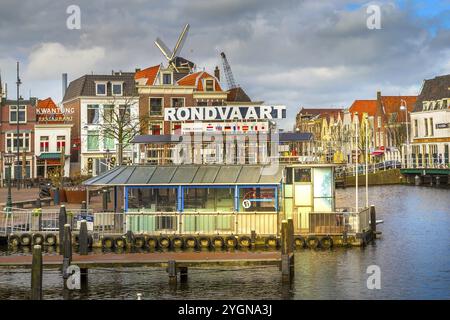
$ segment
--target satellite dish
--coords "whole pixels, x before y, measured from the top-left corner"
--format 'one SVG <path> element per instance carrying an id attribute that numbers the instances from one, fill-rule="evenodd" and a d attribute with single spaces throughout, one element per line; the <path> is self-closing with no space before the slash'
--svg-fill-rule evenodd
<path id="1" fill-rule="evenodd" d="M 157 46 L 168 61 L 169 66 L 170 66 L 178 72 L 179 72 L 178 67 L 177 69 L 176 59 L 181 51 L 187 37 L 188 32 L 190 27 L 189 24 L 186 24 L 179 37 L 173 50 L 172 52 L 159 37 L 155 41 L 155 45 Z"/>

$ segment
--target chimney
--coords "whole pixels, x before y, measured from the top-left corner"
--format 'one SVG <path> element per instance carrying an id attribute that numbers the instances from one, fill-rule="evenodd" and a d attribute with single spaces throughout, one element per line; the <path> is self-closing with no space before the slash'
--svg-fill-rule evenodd
<path id="1" fill-rule="evenodd" d="M 140 71 L 142 70 L 139 68 L 135 68 L 135 73 L 139 72 Z"/>
<path id="2" fill-rule="evenodd" d="M 219 66 L 216 66 L 214 72 L 215 77 L 219 80 L 217 81 L 220 81 L 220 71 L 218 67 Z"/>
<path id="3" fill-rule="evenodd" d="M 62 76 L 62 99 L 63 101 L 67 88 L 67 83 L 68 79 L 67 77 L 67 73 L 63 73 Z"/>

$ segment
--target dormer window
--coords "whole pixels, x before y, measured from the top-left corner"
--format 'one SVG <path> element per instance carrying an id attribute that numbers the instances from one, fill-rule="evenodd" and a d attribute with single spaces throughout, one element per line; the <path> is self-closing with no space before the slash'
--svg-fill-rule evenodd
<path id="1" fill-rule="evenodd" d="M 96 83 L 96 95 L 99 96 L 106 96 L 107 94 L 107 89 L 106 91 L 107 86 L 106 82 L 101 82 Z"/>
<path id="2" fill-rule="evenodd" d="M 112 86 L 112 95 L 115 96 L 122 96 L 123 94 L 123 83 L 114 83 L 113 81 Z"/>
<path id="3" fill-rule="evenodd" d="M 170 73 L 163 73 L 162 75 L 162 79 L 163 85 L 171 85 L 172 83 L 172 74 Z"/>
<path id="4" fill-rule="evenodd" d="M 214 91 L 214 80 L 212 79 L 209 79 L 205 80 L 205 91 Z"/>

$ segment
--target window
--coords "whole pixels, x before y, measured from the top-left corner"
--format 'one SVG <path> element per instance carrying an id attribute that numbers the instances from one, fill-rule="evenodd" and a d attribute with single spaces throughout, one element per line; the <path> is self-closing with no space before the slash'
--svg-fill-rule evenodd
<path id="1" fill-rule="evenodd" d="M 99 122 L 99 105 L 87 105 L 87 123 L 90 124 L 98 124 Z"/>
<path id="2" fill-rule="evenodd" d="M 197 101 L 197 106 L 207 106 L 207 101 Z"/>
<path id="3" fill-rule="evenodd" d="M 7 133 L 6 136 L 6 149 L 9 152 L 17 151 L 17 133 Z M 30 133 L 20 133 L 19 136 L 19 150 L 21 151 L 25 150 L 26 151 L 30 151 Z"/>
<path id="4" fill-rule="evenodd" d="M 128 120 L 130 117 L 131 109 L 130 105 L 119 105 L 119 116 L 121 121 L 128 121 Z"/>
<path id="5" fill-rule="evenodd" d="M 115 141 L 113 136 L 109 134 L 106 134 L 104 137 L 103 141 L 104 143 L 104 149 L 107 150 L 114 150 L 115 148 Z"/>
<path id="6" fill-rule="evenodd" d="M 425 132 L 425 136 L 428 136 L 428 119 L 424 119 Z"/>
<path id="7" fill-rule="evenodd" d="M 311 169 L 308 169 L 294 168 L 294 182 L 311 182 Z"/>
<path id="8" fill-rule="evenodd" d="M 160 122 L 156 123 L 155 122 L 151 122 L 149 126 L 149 134 L 154 135 L 161 135 L 162 133 L 162 124 Z"/>
<path id="9" fill-rule="evenodd" d="M 64 147 L 65 149 L 65 143 L 66 137 L 64 136 L 57 136 L 57 151 L 60 152 L 61 152 Z"/>
<path id="10" fill-rule="evenodd" d="M 40 152 L 48 152 L 49 150 L 49 137 L 47 136 L 41 136 L 40 139 Z"/>
<path id="11" fill-rule="evenodd" d="M 20 105 L 19 108 L 19 120 L 18 121 L 17 119 L 17 106 L 10 105 L 9 107 L 10 117 L 10 122 L 13 123 L 18 123 L 16 122 L 19 121 L 19 123 L 25 123 L 26 121 L 26 106 L 24 105 Z"/>
<path id="12" fill-rule="evenodd" d="M 377 119 L 377 127 L 380 128 L 381 128 L 382 124 L 381 116 L 378 116 Z"/>
<path id="13" fill-rule="evenodd" d="M 430 118 L 429 120 L 430 124 L 430 136 L 433 136 L 434 134 L 433 119 L 434 118 Z"/>
<path id="14" fill-rule="evenodd" d="M 123 94 L 123 84 L 121 83 L 112 83 L 112 95 L 115 96 L 122 96 Z"/>
<path id="15" fill-rule="evenodd" d="M 163 76 L 163 83 L 164 85 L 168 85 L 172 84 L 172 74 L 170 73 L 163 73 L 162 78 Z"/>
<path id="16" fill-rule="evenodd" d="M 175 134 L 180 135 L 181 133 L 181 123 L 177 122 L 173 122 L 172 125 L 172 134 Z"/>
<path id="17" fill-rule="evenodd" d="M 184 98 L 172 98 L 171 101 L 171 106 L 176 108 L 183 107 L 184 107 Z"/>
<path id="18" fill-rule="evenodd" d="M 87 134 L 87 150 L 90 151 L 95 151 L 99 150 L 99 132 L 96 130 L 89 130 Z"/>
<path id="19" fill-rule="evenodd" d="M 212 102 L 212 106 L 223 106 L 223 104 L 222 100 L 217 100 L 219 101 L 214 101 Z"/>
<path id="20" fill-rule="evenodd" d="M 418 137 L 418 121 L 416 118 L 414 121 L 414 137 Z"/>
<path id="21" fill-rule="evenodd" d="M 150 98 L 150 115 L 162 115 L 162 111 L 163 99 L 161 98 Z"/>
<path id="22" fill-rule="evenodd" d="M 205 91 L 214 91 L 214 80 L 210 79 L 206 80 L 205 81 Z"/>
<path id="23" fill-rule="evenodd" d="M 101 96 L 105 96 L 107 95 L 106 90 L 106 83 L 96 83 L 96 95 Z"/>
<path id="24" fill-rule="evenodd" d="M 104 105 L 103 108 L 103 121 L 107 123 L 111 123 L 113 121 L 114 113 L 114 105 Z"/>

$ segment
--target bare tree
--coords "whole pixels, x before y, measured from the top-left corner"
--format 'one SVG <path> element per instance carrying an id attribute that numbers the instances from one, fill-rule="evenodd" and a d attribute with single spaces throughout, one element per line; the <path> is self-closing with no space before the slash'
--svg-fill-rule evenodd
<path id="1" fill-rule="evenodd" d="M 138 104 L 136 100 L 137 97 L 130 97 L 124 98 L 118 97 L 111 100 L 110 104 L 104 106 L 102 115 L 103 123 L 100 130 L 104 139 L 114 139 L 117 143 L 117 163 L 122 166 L 123 162 L 123 157 L 124 149 L 131 145 L 131 141 L 141 132 L 141 128 L 147 123 L 148 117 L 147 115 L 139 116 L 139 110 L 133 114 L 132 108 Z"/>

